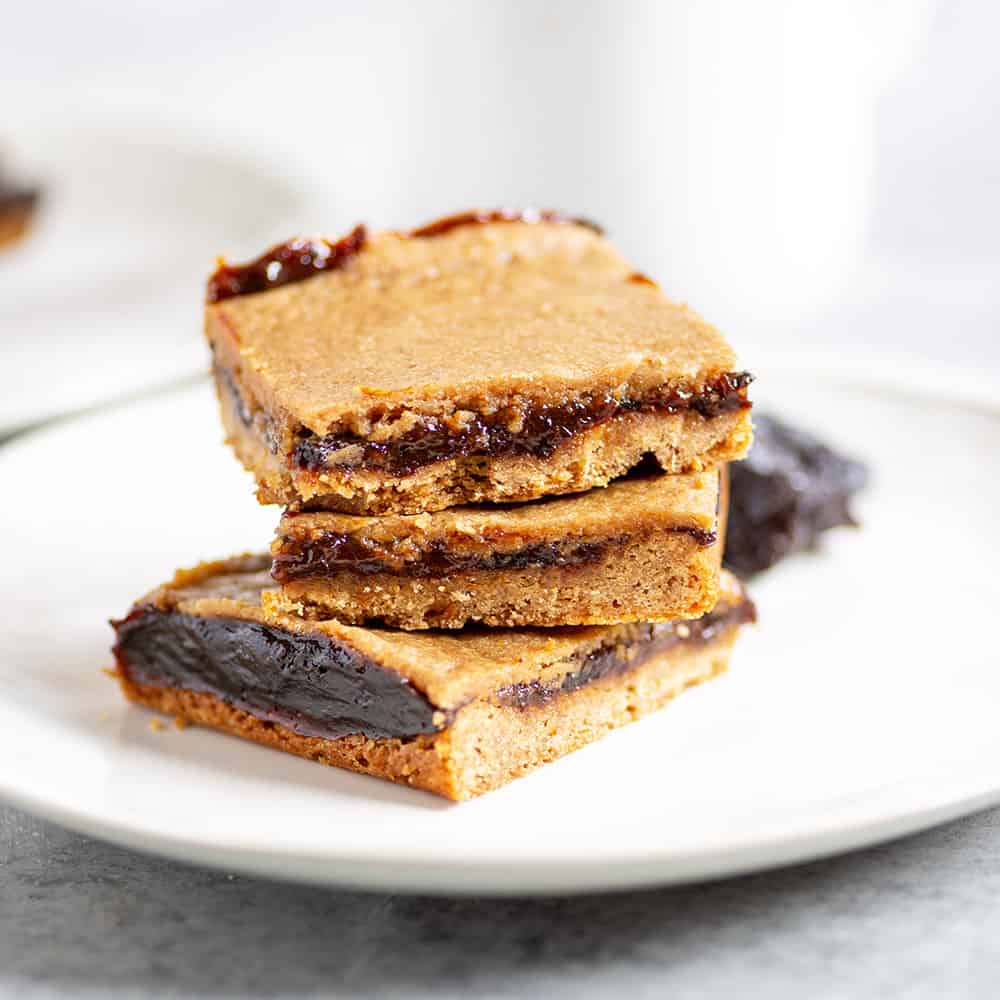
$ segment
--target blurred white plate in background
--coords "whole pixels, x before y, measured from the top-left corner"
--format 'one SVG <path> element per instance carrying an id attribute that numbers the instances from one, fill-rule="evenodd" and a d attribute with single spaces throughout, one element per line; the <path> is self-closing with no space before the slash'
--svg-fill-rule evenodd
<path id="1" fill-rule="evenodd" d="M 26 241 L 0 252 L 0 368 L 6 375 L 0 406 L 0 431 L 160 384 L 206 367 L 206 353 L 200 337 L 202 290 L 217 254 L 238 256 L 257 253 L 271 241 L 288 236 L 287 221 L 295 215 L 302 198 L 291 184 L 253 161 L 167 132 L 127 127 L 82 130 L 78 127 L 4 135 L 4 157 L 22 179 L 42 186 L 42 204 L 35 224 Z"/>
<path id="2" fill-rule="evenodd" d="M 1000 549 L 999 421 L 995 391 L 971 403 L 967 386 L 938 373 L 930 390 L 864 371 L 853 377 L 826 375 L 814 364 L 795 374 L 760 368 L 757 403 L 805 425 L 872 464 L 873 482 L 858 507 L 863 529 L 831 533 L 823 553 L 791 559 L 752 584 L 761 622 L 739 642 L 729 675 L 683 695 L 664 711 L 479 800 L 453 806 L 421 792 L 330 769 L 201 729 L 151 731 L 151 714 L 123 704 L 115 684 L 99 671 L 110 663 L 108 617 L 124 613 L 132 600 L 183 564 L 268 545 L 279 512 L 255 504 L 248 479 L 222 446 L 211 392 L 206 385 L 44 429 L 0 450 L 0 487 L 5 495 L 32 490 L 33 517 L 8 544 L 0 610 L 0 796 L 92 835 L 201 864 L 323 883 L 441 892 L 544 893 L 661 884 L 760 868 L 874 843 L 1000 801 L 1000 666 L 993 636 L 996 613 L 995 555 Z"/>

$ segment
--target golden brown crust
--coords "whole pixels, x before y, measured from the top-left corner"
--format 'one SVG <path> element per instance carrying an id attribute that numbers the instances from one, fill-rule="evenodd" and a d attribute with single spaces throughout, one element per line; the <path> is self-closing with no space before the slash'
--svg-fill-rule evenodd
<path id="1" fill-rule="evenodd" d="M 683 476 L 656 475 L 620 481 L 584 494 L 506 507 L 456 507 L 431 514 L 366 517 L 327 512 L 284 515 L 272 549 L 281 590 L 271 596 L 273 607 L 310 618 L 335 618 L 355 625 L 371 619 L 404 629 L 459 628 L 471 621 L 495 626 L 609 624 L 697 617 L 715 606 L 722 546 L 717 540 L 718 471 Z M 347 551 L 352 557 L 324 563 Z"/>
<path id="2" fill-rule="evenodd" d="M 685 688 L 724 672 L 737 630 L 733 628 L 706 646 L 669 651 L 626 673 L 603 679 L 571 693 L 560 695 L 547 704 L 526 708 L 503 707 L 487 699 L 478 699 L 459 712 L 453 724 L 441 733 L 401 740 L 348 736 L 334 741 L 299 735 L 278 724 L 264 721 L 209 694 L 137 684 L 119 676 L 124 695 L 134 702 L 191 723 L 206 726 L 318 762 L 386 779 L 456 800 L 471 798 L 496 788 L 606 735 L 612 730 L 658 710 Z"/>
<path id="3" fill-rule="evenodd" d="M 284 583 L 279 590 L 264 593 L 264 604 L 270 608 L 315 619 L 335 618 L 354 625 L 373 620 L 407 630 L 436 628 L 457 629 L 471 623 L 505 627 L 536 626 L 608 625 L 639 621 L 665 622 L 702 616 L 716 605 L 722 544 L 702 545 L 688 534 L 651 531 L 620 542 L 611 543 L 594 558 L 579 565 L 456 571 L 437 577 L 411 577 L 380 573 L 361 574 L 346 572 Z"/>
<path id="4" fill-rule="evenodd" d="M 259 622 L 292 632 L 321 634 L 405 678 L 440 709 L 452 709 L 510 684 L 539 681 L 546 684 L 563 677 L 580 658 L 596 647 L 633 644 L 646 627 L 640 623 L 544 628 L 474 629 L 458 633 L 422 631 L 410 632 L 358 627 L 331 620 L 311 621 L 283 612 L 266 599 L 261 607 L 261 595 L 272 585 L 262 557 L 241 556 L 234 559 L 206 563 L 192 569 L 179 571 L 174 580 L 136 602 L 136 608 L 151 604 L 165 611 L 175 610 L 198 616 L 221 616 Z M 733 575 L 723 571 L 720 575 L 720 594 L 717 608 L 740 607 L 746 603 L 745 591 Z"/>
<path id="5" fill-rule="evenodd" d="M 258 480 L 260 501 L 369 514 L 432 511 L 463 503 L 524 500 L 604 486 L 652 452 L 667 473 L 696 471 L 743 456 L 751 440 L 748 411 L 724 412 L 745 402 L 745 387 L 729 386 L 726 406 L 702 402 L 690 412 L 674 412 L 706 392 L 710 398 L 736 368 L 735 356 L 720 334 L 686 307 L 670 301 L 650 282 L 636 281 L 633 270 L 607 242 L 585 226 L 538 221 L 459 226 L 429 238 L 378 232 L 338 268 L 283 287 L 212 303 L 206 307 L 206 334 L 213 351 L 228 440 Z M 551 412 L 589 414 L 550 455 L 547 446 L 464 452 L 450 438 L 480 424 L 516 436 Z M 411 449 L 415 439 L 448 428 L 437 460 L 413 464 L 364 458 L 364 447 Z M 590 418 L 606 406 L 607 416 Z"/>
<path id="6" fill-rule="evenodd" d="M 401 560 L 417 557 L 421 551 L 443 544 L 449 551 L 462 556 L 514 551 L 531 544 L 579 539 L 591 540 L 675 529 L 694 529 L 706 532 L 715 531 L 719 498 L 719 473 L 715 470 L 687 475 L 651 475 L 619 480 L 601 488 L 568 497 L 560 496 L 514 506 L 463 506 L 413 515 L 389 514 L 377 517 L 330 512 L 286 513 L 281 520 L 272 554 L 278 556 L 283 550 L 282 542 L 297 543 L 323 533 L 335 533 L 363 541 L 367 549 L 393 553 Z"/>
<path id="7" fill-rule="evenodd" d="M 513 222 L 460 227 L 434 238 L 416 239 L 389 232 L 372 234 L 363 249 L 338 270 L 273 290 L 214 303 L 206 307 L 206 332 L 220 362 L 235 372 L 257 401 L 280 420 L 293 421 L 320 435 L 336 430 L 372 435 L 372 413 L 389 404 L 403 404 L 410 411 L 437 415 L 466 408 L 484 412 L 528 398 L 550 402 L 606 390 L 639 392 L 679 383 L 694 389 L 715 375 L 733 370 L 737 360 L 721 335 L 688 308 L 669 301 L 656 286 L 631 282 L 632 269 L 609 243 L 584 226 Z"/>
<path id="8" fill-rule="evenodd" d="M 209 727 L 324 764 L 378 777 L 434 792 L 447 798 L 457 798 L 455 786 L 446 761 L 441 752 L 447 745 L 441 734 L 420 736 L 407 740 L 383 739 L 373 740 L 357 734 L 332 740 L 301 735 L 276 723 L 261 719 L 208 693 L 138 684 L 120 676 L 119 680 L 124 696 L 136 703 L 193 724 Z"/>

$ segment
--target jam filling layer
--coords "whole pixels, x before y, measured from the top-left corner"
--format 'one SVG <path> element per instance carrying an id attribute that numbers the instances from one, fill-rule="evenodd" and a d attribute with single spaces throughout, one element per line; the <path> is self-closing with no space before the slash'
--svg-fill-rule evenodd
<path id="1" fill-rule="evenodd" d="M 368 239 L 364 225 L 359 225 L 337 243 L 318 238 L 298 238 L 275 246 L 256 259 L 244 264 L 228 265 L 220 261 L 216 271 L 209 279 L 206 290 L 206 301 L 212 303 L 238 296 L 260 292 L 299 282 L 323 272 L 339 269 L 362 249 Z"/>
<path id="2" fill-rule="evenodd" d="M 422 549 L 416 558 L 401 559 L 371 540 L 344 533 L 322 531 L 305 538 L 284 537 L 272 566 L 272 577 L 281 584 L 301 579 L 315 579 L 345 571 L 363 575 L 380 574 L 413 577 L 442 577 L 455 572 L 509 570 L 555 567 L 578 567 L 599 562 L 611 548 L 617 548 L 629 543 L 630 537 L 625 535 L 593 540 L 574 539 L 560 542 L 538 542 L 516 549 L 475 554 L 456 552 L 442 540 L 435 540 Z M 677 526 L 670 531 L 691 535 L 701 547 L 714 544 L 718 538 L 716 532 L 698 528 Z"/>
<path id="3" fill-rule="evenodd" d="M 460 227 L 479 224 L 493 224 L 506 222 L 564 224 L 580 225 L 600 235 L 604 234 L 602 227 L 589 220 L 578 217 L 573 217 L 557 211 L 532 209 L 519 210 L 515 209 L 500 209 L 498 210 L 473 210 L 444 217 L 409 231 L 408 236 L 416 238 L 425 238 L 443 235 Z"/>
<path id="4" fill-rule="evenodd" d="M 180 612 L 166 612 L 154 607 L 140 607 L 116 625 L 117 642 L 114 650 L 120 673 L 133 682 L 209 693 L 261 719 L 274 722 L 302 735 L 334 739 L 357 733 L 370 738 L 404 738 L 437 731 L 434 706 L 406 680 L 344 644 L 317 633 L 301 634 L 238 618 L 196 616 Z"/>
<path id="5" fill-rule="evenodd" d="M 426 417 L 405 434 L 387 441 L 374 442 L 360 436 L 345 434 L 316 435 L 302 428 L 289 456 L 294 466 L 307 471 L 364 469 L 402 477 L 432 463 L 464 457 L 490 458 L 525 455 L 548 459 L 556 449 L 577 434 L 631 412 L 673 414 L 692 411 L 707 419 L 752 407 L 746 392 L 754 377 L 748 372 L 719 374 L 697 392 L 679 389 L 665 390 L 638 399 L 614 397 L 610 394 L 588 397 L 557 407 L 544 404 L 529 405 L 520 411 L 520 431 L 509 430 L 513 415 L 502 411 L 488 416 L 478 415 L 459 425 L 439 418 Z M 250 406 L 230 370 L 217 363 L 213 367 L 214 376 L 229 398 L 234 412 L 246 429 L 256 432 L 270 452 L 277 453 L 278 434 L 269 415 Z"/>
<path id="6" fill-rule="evenodd" d="M 346 434 L 315 435 L 303 430 L 292 450 L 292 463 L 301 469 L 315 472 L 333 468 L 359 468 L 397 476 L 409 475 L 424 466 L 441 461 L 469 457 L 495 458 L 521 455 L 549 459 L 560 446 L 578 434 L 632 412 L 667 414 L 694 412 L 707 419 L 751 407 L 746 391 L 753 378 L 748 372 L 719 374 L 697 391 L 667 387 L 638 398 L 620 397 L 605 392 L 558 405 L 528 403 L 516 413 L 503 411 L 488 415 L 478 414 L 461 423 L 428 416 L 404 434 L 386 441 L 372 441 L 363 437 Z"/>
<path id="7" fill-rule="evenodd" d="M 680 645 L 706 645 L 731 628 L 757 620 L 753 603 L 745 598 L 738 603 L 715 609 L 697 620 L 662 624 L 642 624 L 638 626 L 639 636 L 629 644 L 615 644 L 598 647 L 582 657 L 576 669 L 564 675 L 558 683 L 544 684 L 540 681 L 524 682 L 504 686 L 495 693 L 494 700 L 503 707 L 526 709 L 547 705 L 561 695 L 571 693 L 601 679 L 618 675 L 634 670 L 653 657 Z"/>
<path id="8" fill-rule="evenodd" d="M 455 714 L 437 709 L 406 680 L 344 644 L 324 635 L 291 632 L 253 621 L 224 617 L 204 617 L 143 605 L 115 625 L 117 640 L 114 650 L 120 674 L 134 683 L 209 693 L 257 717 L 306 736 L 335 739 L 358 733 L 370 738 L 408 738 L 443 730 Z M 572 693 L 599 679 L 630 671 L 677 644 L 707 644 L 731 627 L 755 619 L 754 606 L 745 599 L 739 604 L 717 609 L 697 621 L 642 626 L 631 640 L 598 647 L 580 658 L 559 683 L 546 685 L 539 681 L 508 685 L 496 690 L 492 700 L 504 707 L 523 709 L 546 705 L 562 694 Z"/>

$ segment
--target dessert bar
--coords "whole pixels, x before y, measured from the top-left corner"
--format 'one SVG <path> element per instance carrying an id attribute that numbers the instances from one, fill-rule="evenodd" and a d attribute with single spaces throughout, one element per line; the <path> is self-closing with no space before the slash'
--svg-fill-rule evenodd
<path id="1" fill-rule="evenodd" d="M 717 607 L 698 621 L 539 630 L 466 630 L 460 633 L 406 632 L 358 628 L 329 621 L 313 622 L 263 609 L 260 594 L 270 583 L 268 557 L 246 556 L 179 572 L 173 581 L 140 600 L 123 620 L 115 622 L 117 674 L 126 697 L 143 705 L 311 759 L 428 790 L 451 799 L 465 799 L 493 789 L 658 708 L 686 687 L 724 671 L 739 625 L 753 619 L 753 609 L 736 580 L 727 573 Z"/>
<path id="2" fill-rule="evenodd" d="M 272 547 L 274 578 L 282 587 L 265 599 L 275 607 L 310 618 L 333 618 L 355 624 L 373 620 L 405 629 L 457 628 L 473 621 L 494 626 L 603 624 L 695 618 L 715 606 L 723 545 L 718 534 L 719 471 L 680 475 L 635 475 L 583 494 L 511 505 L 457 507 L 429 514 L 373 517 L 327 512 L 285 514 Z"/>
<path id="3" fill-rule="evenodd" d="M 730 467 L 731 493 L 728 530 L 725 545 L 725 563 L 744 576 L 763 571 L 793 552 L 815 549 L 822 533 L 834 527 L 857 525 L 850 511 L 850 498 L 864 486 L 868 477 L 864 464 L 836 453 L 812 435 L 767 415 L 755 418 L 755 441 L 747 459 Z"/>
<path id="4" fill-rule="evenodd" d="M 18 241 L 26 234 L 39 201 L 39 190 L 17 184 L 5 177 L 0 164 L 0 248 Z"/>
<path id="5" fill-rule="evenodd" d="M 744 455 L 751 435 L 747 389 L 750 379 L 721 335 L 685 306 L 670 301 L 652 281 L 637 273 L 591 225 L 547 213 L 484 213 L 452 217 L 410 232 L 369 233 L 361 226 L 339 241 L 299 238 L 245 265 L 221 265 L 209 282 L 205 325 L 228 439 L 257 480 L 260 501 L 297 508 L 367 514 L 428 512 L 468 503 L 520 501 L 603 486 L 652 455 L 666 473 L 698 471 Z"/>

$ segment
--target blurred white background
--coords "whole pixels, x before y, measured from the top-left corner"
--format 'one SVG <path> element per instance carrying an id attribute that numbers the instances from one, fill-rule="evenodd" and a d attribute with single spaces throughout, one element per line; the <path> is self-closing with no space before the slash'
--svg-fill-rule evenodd
<path id="1" fill-rule="evenodd" d="M 0 362 L 19 368 L 28 387 L 46 359 L 58 353 L 81 401 L 175 376 L 201 364 L 197 301 L 214 252 L 248 254 L 297 230 L 336 232 L 361 219 L 378 228 L 404 227 L 459 208 L 505 204 L 552 206 L 599 220 L 639 266 L 723 328 L 738 346 L 807 344 L 847 353 L 905 354 L 968 368 L 1000 361 L 997 233 L 1000 224 L 1000 63 L 995 56 L 1000 7 L 986 0 L 830 0 L 688 0 L 552 0 L 315 2 L 101 0 L 17 5 L 6 14 L 0 44 L 0 141 L 12 159 L 50 180 L 47 232 L 0 258 L 0 314 L 5 318 Z M 131 270 L 108 246 L 87 256 L 84 226 L 54 242 L 59 192 L 86 163 L 106 204 L 125 204 L 127 236 L 115 236 L 148 281 L 127 291 L 114 277 Z M 111 275 L 94 301 L 75 291 L 56 316 L 45 286 L 71 287 L 101 268 Z M 190 183 L 173 186 L 155 178 L 154 159 L 162 172 L 187 171 Z M 132 191 L 122 178 L 130 146 L 137 148 Z M 108 162 L 77 152 L 89 140 Z M 58 144 L 71 133 L 74 153 Z"/>

